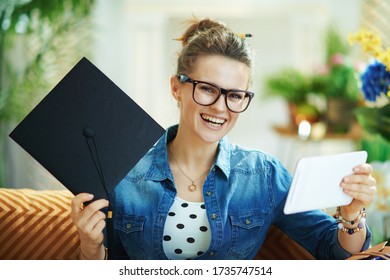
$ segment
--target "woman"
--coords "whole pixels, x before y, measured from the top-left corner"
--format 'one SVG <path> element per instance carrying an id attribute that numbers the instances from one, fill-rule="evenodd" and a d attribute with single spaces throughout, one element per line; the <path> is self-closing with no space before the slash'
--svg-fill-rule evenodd
<path id="1" fill-rule="evenodd" d="M 234 126 L 240 114 L 247 109 L 254 94 L 247 90 L 251 82 L 252 68 L 252 56 L 246 39 L 234 33 L 222 23 L 208 19 L 194 21 L 182 37 L 183 49 L 179 55 L 177 74 L 171 78 L 171 90 L 180 110 L 180 125 L 171 127 L 159 141 L 115 188 L 113 201 L 114 215 L 114 244 L 111 249 L 113 258 L 148 259 L 252 259 L 260 247 L 271 224 L 277 226 L 319 259 L 341 259 L 369 247 L 370 233 L 364 224 L 364 207 L 372 201 L 376 192 L 375 181 L 370 175 L 371 167 L 366 164 L 354 168 L 354 174 L 344 178 L 340 185 L 353 200 L 350 205 L 341 207 L 339 224 L 331 217 L 320 210 L 291 215 L 283 215 L 283 209 L 291 179 L 290 175 L 277 159 L 260 151 L 250 150 L 231 144 L 225 136 Z M 79 231 L 81 241 L 80 248 L 80 259 L 103 259 L 105 255 L 104 241 L 105 215 L 100 210 L 108 206 L 107 200 L 96 200 L 81 210 L 79 205 L 93 199 L 90 194 L 79 194 L 72 201 L 72 218 Z"/>

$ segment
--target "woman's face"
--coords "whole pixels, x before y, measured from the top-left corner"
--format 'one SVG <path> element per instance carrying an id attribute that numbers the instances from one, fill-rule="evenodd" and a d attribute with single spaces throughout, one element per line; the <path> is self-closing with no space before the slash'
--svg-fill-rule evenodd
<path id="1" fill-rule="evenodd" d="M 229 132 L 235 124 L 240 114 L 232 112 L 226 107 L 225 97 L 223 94 L 213 105 L 207 106 L 203 106 L 196 103 L 192 98 L 193 86 L 191 83 L 180 83 L 175 76 L 172 80 L 172 91 L 174 98 L 178 101 L 180 110 L 180 129 L 193 140 L 199 140 L 206 143 L 215 143 Z M 199 57 L 191 73 L 185 73 L 193 80 L 197 80 L 211 83 L 225 89 L 239 89 L 246 90 L 249 82 L 249 76 L 250 70 L 245 64 L 229 58 L 217 55 L 208 55 Z"/>

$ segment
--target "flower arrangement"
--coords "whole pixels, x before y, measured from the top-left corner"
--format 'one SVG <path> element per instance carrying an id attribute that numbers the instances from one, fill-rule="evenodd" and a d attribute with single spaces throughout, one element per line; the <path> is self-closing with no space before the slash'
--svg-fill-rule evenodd
<path id="1" fill-rule="evenodd" d="M 353 63 L 349 56 L 349 50 L 347 42 L 334 27 L 330 26 L 325 33 L 325 41 L 326 51 L 325 64 L 314 74 L 313 81 L 313 91 L 325 97 L 327 100 L 332 99 L 340 99 L 352 101 L 359 101 L 359 91 L 356 74 L 359 71 L 357 63 Z"/>
<path id="2" fill-rule="evenodd" d="M 382 45 L 381 39 L 379 35 L 371 31 L 364 29 L 360 29 L 357 33 L 353 34 L 349 34 L 348 40 L 351 47 L 356 41 L 360 45 L 364 52 L 371 55 L 386 66 L 390 70 L 390 48 L 385 49 Z"/>
<path id="3" fill-rule="evenodd" d="M 363 51 L 367 54 L 371 55 L 374 59 L 369 64 L 365 70 L 360 76 L 362 84 L 361 87 L 367 106 L 364 106 L 357 109 L 357 117 L 359 122 L 367 132 L 381 135 L 386 140 L 390 143 L 390 57 L 390 48 L 383 48 L 380 36 L 372 32 L 365 29 L 362 29 L 354 34 L 350 34 L 348 39 L 351 46 L 356 42 L 360 45 Z"/>
<path id="4" fill-rule="evenodd" d="M 362 85 L 362 90 L 364 94 L 365 98 L 368 102 L 373 102 L 373 106 L 377 106 L 381 107 L 387 104 L 389 99 L 385 98 L 390 96 L 390 92 L 389 88 L 390 84 L 390 72 L 387 70 L 385 65 L 375 59 L 373 62 L 369 64 L 365 72 L 361 75 Z"/>
<path id="5" fill-rule="evenodd" d="M 326 51 L 325 64 L 318 68 L 312 76 L 312 92 L 321 98 L 326 101 L 322 117 L 326 122 L 327 132 L 335 134 L 345 134 L 350 132 L 353 128 L 356 122 L 356 118 L 353 112 L 362 98 L 360 92 L 358 80 L 359 80 L 359 63 L 353 61 L 349 55 L 349 48 L 347 43 L 336 29 L 329 27 L 326 33 L 325 41 Z"/>
<path id="6" fill-rule="evenodd" d="M 372 57 L 372 60 L 360 76 L 362 93 L 366 102 L 366 106 L 359 107 L 356 112 L 358 121 L 367 133 L 366 139 L 362 140 L 362 148 L 368 151 L 369 157 L 368 161 L 371 162 L 373 169 L 373 175 L 377 181 L 377 195 L 375 200 L 368 210 L 372 213 L 370 225 L 372 229 L 374 242 L 380 242 L 384 240 L 390 241 L 389 231 L 390 189 L 390 160 L 389 162 L 390 154 L 390 48 L 384 49 L 380 36 L 374 32 L 364 29 L 362 29 L 354 34 L 350 34 L 348 39 L 351 46 L 355 43 L 358 43 L 364 52 Z"/>

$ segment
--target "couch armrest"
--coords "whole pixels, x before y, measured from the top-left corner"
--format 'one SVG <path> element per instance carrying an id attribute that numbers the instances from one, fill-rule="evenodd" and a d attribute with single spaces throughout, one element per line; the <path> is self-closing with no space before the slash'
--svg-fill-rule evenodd
<path id="1" fill-rule="evenodd" d="M 271 226 L 266 238 L 262 246 L 254 259 L 273 260 L 314 260 L 315 258 L 305 249 L 297 243 L 288 237 L 288 236 L 275 226 Z"/>
<path id="2" fill-rule="evenodd" d="M 41 260 L 54 259 L 76 259 L 78 254 L 79 238 L 77 230 L 70 217 L 70 205 L 73 194 L 66 190 L 46 190 L 40 191 L 28 189 L 10 189 L 0 188 L 0 259 L 22 259 L 26 260 L 37 259 Z"/>

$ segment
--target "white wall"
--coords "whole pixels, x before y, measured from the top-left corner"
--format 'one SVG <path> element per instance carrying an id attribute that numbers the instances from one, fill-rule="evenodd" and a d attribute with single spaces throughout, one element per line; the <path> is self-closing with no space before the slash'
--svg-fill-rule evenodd
<path id="1" fill-rule="evenodd" d="M 95 15 L 97 34 L 94 61 L 104 72 L 164 127 L 177 123 L 178 112 L 170 95 L 169 84 L 169 76 L 175 72 L 176 53 L 181 44 L 172 39 L 180 36 L 186 27 L 183 22 L 194 14 L 199 17 L 208 16 L 225 21 L 231 28 L 239 33 L 252 33 L 254 37 L 249 39 L 257 57 L 257 69 L 252 90 L 256 93 L 256 97 L 248 110 L 241 117 L 237 125 L 230 135 L 231 139 L 238 144 L 261 149 L 278 156 L 277 137 L 272 130 L 272 125 L 287 123 L 286 105 L 283 100 L 265 100 L 262 96 L 262 78 L 268 73 L 276 71 L 282 67 L 293 66 L 309 71 L 321 62 L 324 48 L 322 38 L 324 30 L 330 22 L 345 35 L 356 30 L 359 26 L 361 4 L 359 0 L 249 0 L 233 1 L 229 0 L 207 1 L 193 1 L 192 5 L 185 1 L 164 0 L 159 1 L 125 0 L 109 1 L 99 0 Z"/>

